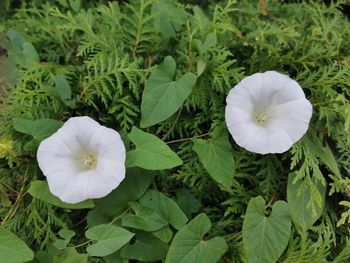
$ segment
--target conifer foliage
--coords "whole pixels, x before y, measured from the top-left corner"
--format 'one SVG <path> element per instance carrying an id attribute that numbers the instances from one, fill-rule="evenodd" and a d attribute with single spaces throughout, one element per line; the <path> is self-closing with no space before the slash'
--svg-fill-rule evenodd
<path id="1" fill-rule="evenodd" d="M 123 1 L 46 0 L 24 1 L 5 0 L 0 3 L 0 197 L 0 262 L 137 262 L 196 263 L 235 262 L 262 263 L 285 262 L 349 262 L 350 247 L 350 22 L 342 11 L 348 1 L 323 1 L 147 0 Z M 88 116 L 120 133 L 127 151 L 125 180 L 106 197 L 68 205 L 51 194 L 36 159 L 38 145 L 57 130 L 69 117 Z M 246 76 L 270 70 L 278 71 L 298 81 L 313 107 L 313 114 L 308 131 L 290 150 L 282 154 L 259 155 L 249 152 L 235 144 L 225 126 L 225 99 L 230 89 Z"/>

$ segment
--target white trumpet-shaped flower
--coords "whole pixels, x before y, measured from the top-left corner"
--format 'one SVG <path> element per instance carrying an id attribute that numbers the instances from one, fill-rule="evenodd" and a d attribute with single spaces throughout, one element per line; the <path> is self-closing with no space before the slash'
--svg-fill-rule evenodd
<path id="1" fill-rule="evenodd" d="M 68 120 L 59 130 L 48 138 L 41 142 L 37 154 L 38 164 L 43 173 L 47 178 L 48 183 L 51 193 L 67 203 L 77 203 L 90 198 L 100 198 L 107 195 L 121 183 L 125 176 L 125 148 L 118 132 L 114 130 L 101 125 L 89 117 L 73 117 Z"/>
<path id="2" fill-rule="evenodd" d="M 297 82 L 285 75 L 274 71 L 268 71 L 264 73 L 257 73 L 245 78 L 232 89 L 230 91 L 226 99 L 227 104 L 225 111 L 226 124 L 233 138 L 238 145 L 252 152 L 263 154 L 272 153 L 281 153 L 286 151 L 306 133 L 312 114 L 312 105 L 306 98 L 302 89 Z"/>

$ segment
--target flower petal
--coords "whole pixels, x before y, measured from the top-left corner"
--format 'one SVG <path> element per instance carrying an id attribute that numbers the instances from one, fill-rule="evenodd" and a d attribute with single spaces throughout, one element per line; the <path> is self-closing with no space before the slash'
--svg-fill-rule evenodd
<path id="1" fill-rule="evenodd" d="M 270 96 L 274 95 L 277 92 L 284 89 L 284 88 L 288 83 L 291 80 L 288 76 L 275 71 L 268 71 L 264 73 L 263 74 L 264 89 L 269 91 L 268 94 Z"/>
<path id="2" fill-rule="evenodd" d="M 279 105 L 293 101 L 303 99 L 305 99 L 305 95 L 302 89 L 299 84 L 295 81 L 291 79 L 290 79 L 283 88 L 278 91 L 273 95 L 272 99 L 271 104 L 278 105 Z"/>
<path id="3" fill-rule="evenodd" d="M 73 117 L 67 120 L 63 126 L 63 127 L 59 129 L 56 133 L 62 141 L 64 143 L 69 147 L 70 147 L 72 151 L 76 151 L 87 146 L 90 140 L 96 131 L 102 126 L 97 122 L 89 117 L 85 116 L 83 117 Z"/>
<path id="4" fill-rule="evenodd" d="M 99 148 L 98 153 L 98 157 L 104 159 L 115 162 L 115 163 L 124 165 L 126 157 L 125 148 L 122 140 L 120 138 L 120 140 L 108 145 L 104 145 Z"/>
<path id="5" fill-rule="evenodd" d="M 91 174 L 89 178 L 88 190 L 87 194 L 89 198 L 99 198 L 104 196 L 110 193 L 114 189 L 122 182 L 125 177 L 125 166 L 117 163 L 102 159 L 100 158 L 94 174 Z"/>
<path id="6" fill-rule="evenodd" d="M 227 105 L 225 109 L 225 113 L 226 123 L 227 127 L 231 127 L 240 123 L 247 122 L 251 122 L 252 118 L 252 113 L 248 113 L 240 108 L 239 108 L 235 106 Z"/>
<path id="7" fill-rule="evenodd" d="M 100 158 L 100 159 L 97 165 L 96 170 L 101 177 L 106 180 L 110 180 L 114 186 L 115 187 L 120 184 L 120 183 L 125 177 L 125 172 L 126 170 L 124 165 L 113 162 L 107 159 Z"/>
<path id="8" fill-rule="evenodd" d="M 92 172 L 92 170 L 88 170 L 81 172 L 78 174 L 70 174 L 69 178 L 68 179 L 63 186 L 60 193 L 57 196 L 64 202 L 73 204 L 81 202 L 89 198 L 87 194 L 88 192 L 89 178 L 88 174 Z M 56 180 L 55 184 L 59 184 L 58 180 Z M 55 176 L 51 176 L 48 178 L 53 179 L 50 177 L 54 177 Z M 50 183 L 49 181 L 49 185 L 50 187 Z"/>
<path id="9" fill-rule="evenodd" d="M 101 127 L 94 133 L 89 142 L 89 146 L 99 152 L 105 149 L 103 148 L 112 144 L 118 143 L 122 143 L 117 145 L 125 151 L 125 148 L 123 144 L 120 136 L 119 133 L 112 129 L 103 126 L 99 126 Z"/>
<path id="10" fill-rule="evenodd" d="M 268 141 L 269 139 L 268 134 L 265 128 L 257 125 L 251 122 L 245 123 L 240 123 L 236 125 L 229 127 L 229 131 L 237 144 L 242 147 L 249 151 L 257 153 L 264 154 L 268 153 Z"/>
<path id="11" fill-rule="evenodd" d="M 289 135 L 280 126 L 276 125 L 274 126 L 272 125 L 268 127 L 267 126 L 269 137 L 268 153 L 281 153 L 285 152 L 291 148 L 291 147 L 294 143 Z"/>
<path id="12" fill-rule="evenodd" d="M 254 109 L 254 105 L 250 94 L 247 90 L 247 89 L 242 86 L 238 84 L 232 89 L 230 91 L 226 99 L 227 106 L 228 105 L 233 106 L 241 109 L 247 112 L 248 113 L 252 113 Z"/>
<path id="13" fill-rule="evenodd" d="M 287 103 L 274 107 L 275 116 L 272 120 L 272 127 L 277 125 L 283 129 L 289 136 L 293 143 L 297 142 L 307 131 L 312 114 L 312 106 L 310 102 L 305 99 L 294 101 Z"/>
<path id="14" fill-rule="evenodd" d="M 74 154 L 69 146 L 62 142 L 60 138 L 55 134 L 46 139 L 41 142 L 38 148 L 38 152 L 47 153 L 52 153 L 58 156 L 65 157 L 70 157 Z"/>
<path id="15" fill-rule="evenodd" d="M 38 151 L 37 154 L 38 164 L 44 175 L 47 176 L 60 171 L 68 169 L 73 170 L 78 173 L 78 169 L 77 160 L 69 156 L 67 157 L 63 157 L 63 156 L 52 153 L 50 153 Z"/>
<path id="16" fill-rule="evenodd" d="M 57 172 L 50 174 L 46 176 L 47 178 L 49 188 L 51 193 L 62 200 L 63 201 L 69 203 L 74 203 L 74 199 L 73 201 L 69 199 L 65 198 L 66 192 L 72 191 L 71 190 L 72 179 L 74 179 L 79 176 L 78 175 L 75 171 L 68 168 L 67 169 L 61 170 Z M 74 190 L 75 194 L 81 195 L 81 191 L 76 185 Z M 78 200 L 82 199 L 82 196 L 79 196 Z"/>
<path id="17" fill-rule="evenodd" d="M 304 99 L 300 99 L 298 100 L 292 101 L 279 105 L 278 105 L 271 107 L 271 118 L 278 121 L 283 120 L 296 120 L 304 122 L 309 123 L 310 120 L 312 115 L 312 106 L 310 102 L 308 100 Z"/>
<path id="18" fill-rule="evenodd" d="M 249 151 L 261 154 L 265 154 L 269 153 L 268 149 L 269 145 L 269 136 L 267 131 L 265 128 L 258 126 L 257 125 L 249 137 L 246 141 L 244 148 L 248 150 Z"/>
<path id="19" fill-rule="evenodd" d="M 238 83 L 238 85 L 243 87 L 247 90 L 251 97 L 251 99 L 254 104 L 259 103 L 261 103 L 261 99 L 263 92 L 264 86 L 263 84 L 264 82 L 262 73 L 256 73 L 252 75 L 245 78 Z"/>

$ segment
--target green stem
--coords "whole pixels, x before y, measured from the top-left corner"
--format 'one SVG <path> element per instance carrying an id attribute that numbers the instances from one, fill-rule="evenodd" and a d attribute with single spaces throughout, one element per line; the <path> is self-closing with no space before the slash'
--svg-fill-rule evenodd
<path id="1" fill-rule="evenodd" d="M 211 133 L 206 133 L 204 134 L 192 137 L 185 138 L 169 141 L 165 143 L 167 144 L 172 144 L 174 143 L 186 141 L 198 138 L 204 137 L 209 135 Z"/>

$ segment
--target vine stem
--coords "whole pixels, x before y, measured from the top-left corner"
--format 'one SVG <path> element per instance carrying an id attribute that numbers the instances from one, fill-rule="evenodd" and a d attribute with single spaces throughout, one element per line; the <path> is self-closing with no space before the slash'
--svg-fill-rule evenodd
<path id="1" fill-rule="evenodd" d="M 171 127 L 165 135 L 164 135 L 162 140 L 165 140 L 170 134 L 174 129 L 178 121 L 181 114 L 182 109 L 182 105 L 179 110 L 175 120 Z"/>
<path id="2" fill-rule="evenodd" d="M 231 234 L 228 235 L 224 237 L 226 241 L 229 241 L 239 236 L 240 234 L 241 236 L 242 231 L 239 231 L 239 232 Z"/>
<path id="3" fill-rule="evenodd" d="M 4 225 L 13 217 L 17 210 L 20 204 L 21 199 L 27 194 L 27 191 L 25 191 L 25 183 L 27 179 L 26 175 L 25 175 L 20 192 L 18 194 L 14 204 L 4 218 L 0 225 L 0 227 L 6 226 Z"/>
<path id="4" fill-rule="evenodd" d="M 209 133 L 202 134 L 197 136 L 185 138 L 174 140 L 166 142 L 166 144 L 172 144 L 174 143 L 186 141 L 198 138 L 204 137 L 209 135 L 211 133 L 207 132 Z"/>
<path id="5" fill-rule="evenodd" d="M 19 192 L 12 188 L 12 187 L 1 181 L 0 180 L 0 184 L 4 185 L 6 187 L 13 192 L 17 194 L 19 194 Z"/>
<path id="6" fill-rule="evenodd" d="M 122 214 L 112 220 L 109 224 L 112 224 L 126 214 L 129 210 L 129 208 L 127 208 Z"/>
<path id="7" fill-rule="evenodd" d="M 87 241 L 86 241 L 82 243 L 75 246 L 73 247 L 76 248 L 77 248 L 85 245 L 90 243 L 92 241 L 89 240 Z"/>
<path id="8" fill-rule="evenodd" d="M 109 225 L 112 224 L 117 220 L 127 213 L 129 210 L 129 208 L 127 208 L 122 214 L 115 218 L 109 223 L 108 223 Z M 91 240 L 87 240 L 89 241 L 86 241 L 82 243 L 75 246 L 73 247 L 75 248 L 83 246 L 88 244 L 92 241 Z"/>
<path id="9" fill-rule="evenodd" d="M 342 104 L 345 102 L 334 100 L 332 101 L 323 102 L 313 103 L 312 106 L 317 107 L 325 105 L 336 104 Z"/>
<path id="10" fill-rule="evenodd" d="M 273 202 L 276 200 L 277 196 L 277 195 L 278 194 L 274 193 L 270 200 L 265 207 L 266 208 L 271 207 Z"/>

